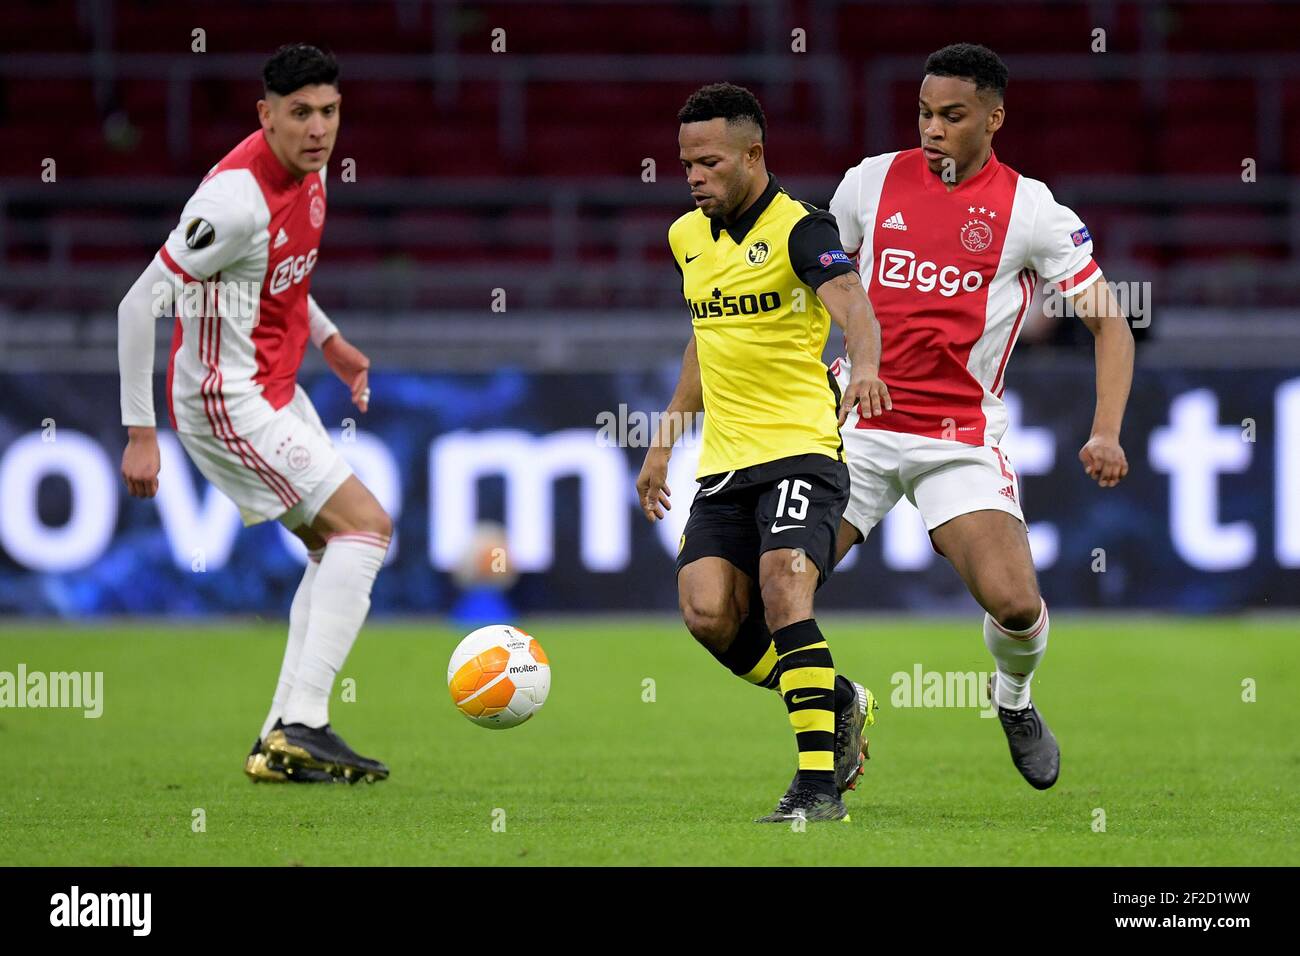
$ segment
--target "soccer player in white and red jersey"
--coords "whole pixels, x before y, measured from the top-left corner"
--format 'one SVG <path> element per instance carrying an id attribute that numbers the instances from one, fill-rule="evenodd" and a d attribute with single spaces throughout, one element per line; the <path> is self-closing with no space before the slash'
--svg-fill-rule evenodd
<path id="1" fill-rule="evenodd" d="M 122 421 L 129 431 L 121 471 L 132 496 L 154 497 L 160 468 L 152 390 L 155 320 L 165 313 L 176 315 L 167 380 L 167 400 L 172 426 L 200 472 L 238 505 L 246 525 L 277 519 L 305 543 L 309 561 L 291 604 L 287 646 L 271 708 L 244 769 L 254 781 L 385 780 L 389 770 L 380 762 L 356 754 L 329 726 L 328 702 L 334 682 L 368 614 L 371 590 L 393 534 L 391 519 L 334 448 L 297 376 L 309 338 L 351 390 L 353 401 L 363 413 L 369 404 L 368 359 L 338 332 L 308 293 L 326 214 L 325 170 L 339 127 L 338 66 L 332 54 L 301 44 L 282 47 L 264 64 L 264 98 L 256 103 L 261 125 L 211 169 L 185 206 L 178 224 L 118 307 Z"/>
<path id="2" fill-rule="evenodd" d="M 1030 699 L 1030 681 L 1048 642 L 1049 617 L 1038 588 L 1013 464 L 1000 444 L 1008 422 L 1003 398 L 1007 364 L 1039 278 L 1053 284 L 1096 337 L 1096 403 L 1091 435 L 1078 455 L 1087 473 L 1106 489 L 1127 475 L 1128 465 L 1118 437 L 1131 383 L 1134 347 L 1128 323 L 1092 257 L 1092 237 L 1076 214 L 1056 202 L 1047 186 L 999 162 L 991 141 L 1005 119 L 1006 66 L 992 50 L 972 44 L 955 44 L 929 56 L 919 96 L 920 148 L 868 157 L 847 172 L 831 203 L 845 251 L 855 255 L 883 336 L 880 375 L 888 387 L 893 406 L 879 415 L 850 414 L 841 430 L 853 486 L 840 529 L 839 557 L 867 535 L 904 494 L 919 508 L 936 550 L 948 559 L 985 612 L 983 638 L 997 665 L 992 692 L 1017 770 L 1038 790 L 1053 786 L 1059 774 L 1059 746 Z M 842 383 L 848 376 L 846 359 L 832 368 Z"/>

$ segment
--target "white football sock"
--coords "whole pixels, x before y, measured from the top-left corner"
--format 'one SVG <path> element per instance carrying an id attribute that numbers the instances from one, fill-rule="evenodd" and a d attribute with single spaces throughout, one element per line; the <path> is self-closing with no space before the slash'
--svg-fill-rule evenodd
<path id="1" fill-rule="evenodd" d="M 310 606 L 306 634 L 283 717 L 285 724 L 300 723 L 320 728 L 329 722 L 329 699 L 336 676 L 346 660 L 369 610 L 371 589 L 386 554 L 389 538 L 361 531 L 331 535 L 311 587 Z"/>
<path id="2" fill-rule="evenodd" d="M 308 562 L 290 607 L 288 638 L 277 685 L 270 710 L 262 727 L 260 738 L 264 740 L 277 720 L 281 718 L 294 681 L 294 676 L 307 629 L 311 587 L 324 550 L 308 550 Z"/>
<path id="3" fill-rule="evenodd" d="M 1030 704 L 1030 681 L 1045 652 L 1050 624 L 1046 605 L 1043 601 L 1038 620 L 1030 627 L 1020 631 L 1013 631 L 1003 628 L 987 613 L 984 620 L 984 642 L 997 663 L 997 677 L 994 683 L 994 703 L 1004 709 L 1021 710 Z"/>

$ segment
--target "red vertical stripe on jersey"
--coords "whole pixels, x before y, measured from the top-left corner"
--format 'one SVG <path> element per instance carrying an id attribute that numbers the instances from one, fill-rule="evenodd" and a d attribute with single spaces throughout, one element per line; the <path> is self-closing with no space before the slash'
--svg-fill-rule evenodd
<path id="1" fill-rule="evenodd" d="M 200 387 L 206 414 L 215 437 L 221 439 L 230 451 L 238 457 L 245 467 L 254 472 L 277 496 L 287 508 L 292 508 L 299 498 L 286 480 L 268 468 L 266 472 L 256 465 L 257 458 L 250 457 L 248 452 L 257 453 L 245 440 L 236 435 L 224 405 L 224 397 L 221 393 L 220 352 L 221 319 L 217 310 L 210 316 L 208 307 L 208 289 L 206 288 L 201 308 L 199 349 L 200 361 L 209 369 Z M 213 303 L 219 300 L 214 296 Z"/>
<path id="2" fill-rule="evenodd" d="M 1028 270 L 1023 268 L 1017 276 L 1017 280 L 1022 296 L 1022 300 L 994 379 L 989 391 L 1000 397 L 1005 387 L 1002 378 L 1010 355 L 1012 351 L 1032 297 L 1034 284 L 1029 277 L 1033 274 Z"/>
<path id="3" fill-rule="evenodd" d="M 214 322 L 206 313 L 205 308 L 200 315 L 199 354 L 200 360 L 208 369 L 200 388 L 204 409 L 214 436 L 222 440 L 230 451 L 238 457 L 244 466 L 256 472 L 245 455 L 224 432 L 224 424 L 217 413 L 216 402 L 211 390 L 217 375 L 217 367 L 219 363 L 219 351 L 214 348 L 216 341 Z"/>
<path id="4" fill-rule="evenodd" d="M 299 497 L 291 484 L 270 466 L 265 461 L 251 444 L 236 433 L 226 407 L 222 385 L 222 374 L 218 365 L 216 372 L 215 394 L 218 402 L 220 414 L 232 438 L 256 464 L 251 466 L 267 485 L 278 494 L 287 506 L 291 507 L 298 502 Z M 217 329 L 216 342 L 217 354 L 220 354 L 221 331 L 222 327 L 219 312 L 214 322 Z"/>
<path id="5" fill-rule="evenodd" d="M 200 394 L 203 401 L 205 414 L 215 436 L 225 441 L 225 436 L 221 434 L 220 426 L 215 413 L 215 404 L 211 394 L 211 388 L 216 376 L 216 367 L 219 362 L 219 353 L 214 355 L 213 346 L 214 335 L 210 318 L 206 313 L 206 294 L 199 316 L 199 360 L 208 370 L 200 386 Z"/>

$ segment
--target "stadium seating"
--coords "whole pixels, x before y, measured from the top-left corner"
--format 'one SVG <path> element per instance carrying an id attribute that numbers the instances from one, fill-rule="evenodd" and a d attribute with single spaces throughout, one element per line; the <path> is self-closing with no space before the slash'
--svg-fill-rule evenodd
<path id="1" fill-rule="evenodd" d="M 1262 190 L 1171 225 L 1158 203 L 1172 175 L 1238 180 L 1243 158 L 1255 156 L 1262 174 L 1300 167 L 1300 68 L 1275 70 L 1300 25 L 1296 6 L 1249 3 L 1109 3 L 1101 25 L 1094 4 L 790 2 L 739 0 L 683 5 L 656 0 L 628 4 L 337 2 L 304 28 L 306 4 L 233 1 L 203 39 L 207 53 L 190 52 L 197 20 L 187 4 L 125 0 L 102 6 L 112 22 L 95 21 L 89 4 L 7 2 L 0 72 L 0 250 L 5 266 L 83 262 L 132 271 L 158 242 L 196 180 L 254 125 L 259 63 L 276 41 L 304 38 L 332 47 L 341 57 L 344 125 L 335 157 L 355 159 L 359 186 L 384 186 L 388 197 L 427 183 L 499 185 L 501 203 L 476 202 L 457 210 L 380 198 L 332 201 L 328 257 L 359 269 L 390 259 L 473 269 L 503 256 L 560 275 L 580 249 L 594 306 L 610 305 L 629 268 L 666 269 L 663 225 L 684 203 L 676 160 L 674 113 L 698 83 L 727 77 L 753 86 L 770 113 L 770 167 L 787 181 L 815 184 L 809 198 L 825 202 L 837 176 L 869 150 L 909 147 L 915 140 L 915 87 L 925 52 L 953 38 L 988 39 L 990 22 L 1014 76 L 998 155 L 1024 172 L 1049 181 L 1066 202 L 1076 185 L 1118 176 L 1146 177 L 1153 185 L 1149 198 L 1113 221 L 1135 225 L 1124 269 L 1159 269 L 1191 259 L 1208 264 L 1249 251 L 1292 262 L 1299 252 L 1283 238 L 1296 198 Z M 67 204 L 32 188 L 45 157 L 57 159 L 60 181 L 112 180 L 94 206 Z M 594 179 L 639 183 L 645 159 L 655 160 L 657 183 L 601 203 L 566 200 Z M 1118 205 L 1101 197 L 1078 209 L 1091 223 L 1110 218 Z M 1107 53 L 1091 53 L 1088 39 L 1099 24 L 1106 30 Z M 805 29 L 808 53 L 790 53 L 791 29 Z M 0 277 L 0 302 L 14 307 L 21 296 Z M 492 30 L 505 30 L 506 54 L 491 52 Z M 135 182 L 167 189 L 142 202 Z M 559 302 L 569 285 L 548 281 Z M 1250 228 L 1262 233 L 1252 244 L 1238 238 Z"/>

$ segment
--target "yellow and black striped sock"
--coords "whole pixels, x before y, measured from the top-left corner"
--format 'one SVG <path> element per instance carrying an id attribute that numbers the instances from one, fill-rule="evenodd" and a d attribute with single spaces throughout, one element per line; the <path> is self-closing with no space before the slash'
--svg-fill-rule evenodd
<path id="1" fill-rule="evenodd" d="M 755 685 L 774 690 L 778 688 L 779 674 L 777 654 L 773 641 L 766 628 L 762 606 L 758 605 L 742 623 L 730 647 L 724 652 L 713 652 L 715 657 L 734 674 Z"/>
<path id="2" fill-rule="evenodd" d="M 780 691 L 786 704 L 791 724 L 795 732 L 799 753 L 799 783 L 833 794 L 837 792 L 834 775 L 835 671 L 831 652 L 815 621 L 808 619 L 781 628 L 772 635 L 778 656 Z"/>

